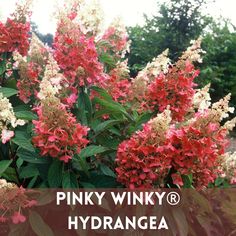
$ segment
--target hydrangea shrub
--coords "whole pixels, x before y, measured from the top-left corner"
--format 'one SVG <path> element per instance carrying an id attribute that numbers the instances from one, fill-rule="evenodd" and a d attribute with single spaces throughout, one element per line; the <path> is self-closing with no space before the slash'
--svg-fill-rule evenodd
<path id="1" fill-rule="evenodd" d="M 229 106 L 230 94 L 215 103 L 211 103 L 209 92 L 210 84 L 200 90 L 194 82 L 200 71 L 195 67 L 201 62 L 201 39 L 192 42 L 176 63 L 169 60 L 167 50 L 155 58 L 134 78 L 130 78 L 127 62 L 124 58 L 129 49 L 130 42 L 124 26 L 117 18 L 104 30 L 101 10 L 97 4 L 93 5 L 77 0 L 69 3 L 60 10 L 57 15 L 58 22 L 52 49 L 45 45 L 30 30 L 30 5 L 28 0 L 25 5 L 17 5 L 16 11 L 4 22 L 0 22 L 0 135 L 0 177 L 16 185 L 24 187 L 61 187 L 65 188 L 82 187 L 124 187 L 131 188 L 178 187 L 201 189 L 205 187 L 232 184 L 236 182 L 235 153 L 227 153 L 229 131 L 233 129 L 236 119 L 225 120 L 234 109 Z M 23 221 L 22 217 L 13 212 L 12 221 Z"/>

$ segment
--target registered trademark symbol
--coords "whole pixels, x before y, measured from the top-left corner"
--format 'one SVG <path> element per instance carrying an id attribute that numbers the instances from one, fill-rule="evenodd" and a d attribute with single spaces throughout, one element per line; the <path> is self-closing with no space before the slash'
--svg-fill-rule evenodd
<path id="1" fill-rule="evenodd" d="M 172 205 L 177 205 L 180 201 L 180 195 L 176 192 L 171 192 L 167 194 L 167 200 L 168 204 L 174 206 Z"/>

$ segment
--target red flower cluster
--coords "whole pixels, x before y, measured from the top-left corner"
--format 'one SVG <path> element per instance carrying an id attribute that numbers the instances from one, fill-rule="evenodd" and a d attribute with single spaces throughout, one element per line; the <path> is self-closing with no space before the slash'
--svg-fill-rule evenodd
<path id="1" fill-rule="evenodd" d="M 103 36 L 102 35 L 102 40 L 103 40 L 109 43 L 107 44 L 105 44 L 103 48 L 104 51 L 111 51 L 117 55 L 124 56 L 121 54 L 124 54 L 128 48 L 128 36 L 125 30 L 123 29 L 120 30 L 114 26 L 110 26 L 105 32 Z"/>
<path id="2" fill-rule="evenodd" d="M 20 66 L 19 70 L 19 74 L 21 78 L 21 79 L 17 81 L 17 87 L 19 91 L 19 97 L 24 103 L 28 103 L 30 99 L 30 96 L 38 94 L 37 93 L 38 88 L 39 90 L 39 82 L 40 84 L 39 76 L 42 70 L 36 63 L 32 62 L 28 63 L 24 63 L 24 65 Z"/>
<path id="3" fill-rule="evenodd" d="M 89 141 L 85 138 L 84 138 L 87 134 L 88 128 L 81 125 L 82 124 L 76 123 L 75 117 L 70 113 L 66 109 L 64 105 L 60 103 L 59 99 L 53 98 L 49 98 L 44 100 L 42 105 L 36 108 L 39 119 L 38 121 L 34 120 L 33 122 L 35 126 L 34 130 L 36 135 L 33 139 L 34 145 L 40 149 L 42 156 L 49 155 L 54 158 L 58 158 L 63 161 L 67 163 L 73 157 L 75 153 L 80 153 L 81 149 L 86 146 Z"/>
<path id="4" fill-rule="evenodd" d="M 123 103 L 125 103 L 130 92 L 130 85 L 131 85 L 129 80 L 129 74 L 125 64 L 120 63 L 120 64 L 117 65 L 117 67 L 110 71 L 109 76 L 107 81 L 104 85 L 103 87 L 105 88 L 115 101 Z"/>
<path id="5" fill-rule="evenodd" d="M 207 114 L 198 115 L 197 119 L 185 126 L 177 128 L 171 125 L 166 133 L 161 133 L 161 126 L 156 130 L 153 121 L 149 122 L 144 126 L 142 131 L 137 132 L 134 136 L 120 144 L 117 153 L 117 162 L 118 166 L 116 170 L 118 175 L 118 181 L 130 188 L 148 188 L 156 186 L 163 186 L 169 170 L 173 173 L 171 176 L 174 184 L 184 185 L 181 176 L 192 174 L 193 180 L 193 186 L 197 188 L 201 188 L 214 181 L 219 173 L 220 161 L 219 157 L 224 153 L 227 145 L 226 130 L 221 128 L 218 123 L 206 122 L 210 119 Z M 162 137 L 162 143 L 157 141 Z"/>
<path id="6" fill-rule="evenodd" d="M 0 22 L 0 33 L 1 31 L 0 38 L 0 54 L 5 52 L 9 52 L 18 51 L 21 55 L 26 56 L 29 48 L 29 41 L 30 23 L 28 22 L 24 23 L 13 20 L 8 18 L 6 23 L 4 26 L 4 24 Z"/>
<path id="7" fill-rule="evenodd" d="M 81 86 L 93 84 L 102 84 L 105 77 L 103 75 L 103 68 L 102 64 L 98 60 L 98 56 L 95 45 L 93 37 L 87 38 L 81 31 L 78 26 L 74 28 L 66 27 L 65 22 L 61 21 L 58 28 L 54 41 L 54 45 L 55 51 L 54 55 L 56 60 L 70 84 L 76 87 Z M 61 29 L 65 30 L 63 33 Z"/>
<path id="8" fill-rule="evenodd" d="M 172 113 L 172 120 L 182 121 L 192 105 L 192 102 L 195 91 L 193 88 L 195 85 L 192 81 L 199 75 L 199 71 L 194 70 L 194 66 L 187 62 L 184 69 L 180 69 L 175 66 L 169 69 L 169 72 L 166 74 L 161 74 L 157 76 L 154 80 L 148 87 L 145 96 L 144 101 L 145 99 L 144 106 L 153 111 L 161 112 L 165 110 L 169 104 L 170 105 L 170 109 Z"/>
<path id="9" fill-rule="evenodd" d="M 0 179 L 0 223 L 5 223 L 10 221 L 15 224 L 17 224 L 22 223 L 26 221 L 26 217 L 23 214 L 23 209 L 26 209 L 31 207 L 37 204 L 38 203 L 34 200 L 30 200 L 26 190 L 22 187 L 18 188 L 15 184 L 9 183 L 8 183 L 4 180 Z"/>
<path id="10" fill-rule="evenodd" d="M 219 174 L 220 161 L 219 157 L 223 154 L 228 143 L 226 136 L 226 130 L 220 129 L 219 124 L 211 123 L 198 126 L 199 119 L 195 124 L 195 122 L 187 126 L 174 131 L 170 140 L 171 144 L 174 148 L 174 150 L 170 157 L 172 161 L 172 167 L 178 172 L 179 176 L 184 175 L 188 175 L 192 174 L 194 186 L 197 188 L 201 188 L 211 183 L 216 179 Z"/>
<path id="11" fill-rule="evenodd" d="M 138 188 L 150 188 L 156 185 L 162 185 L 167 174 L 171 166 L 171 160 L 168 153 L 169 153 L 173 147 L 167 144 L 164 136 L 168 134 L 162 130 L 159 132 L 154 131 L 152 121 L 145 124 L 142 131 L 139 131 L 135 134 L 128 140 L 124 141 L 120 144 L 118 148 L 116 161 L 118 165 L 116 169 L 117 175 L 117 180 L 123 184 L 127 187 L 131 189 Z"/>

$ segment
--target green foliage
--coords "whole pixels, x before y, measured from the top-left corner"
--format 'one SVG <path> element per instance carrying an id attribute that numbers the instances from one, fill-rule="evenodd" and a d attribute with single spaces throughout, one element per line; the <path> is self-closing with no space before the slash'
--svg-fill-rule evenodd
<path id="1" fill-rule="evenodd" d="M 234 106 L 236 105 L 236 53 L 235 55 L 236 47 L 236 32 L 234 27 L 227 21 L 223 21 L 223 23 L 216 22 L 216 23 L 211 25 L 209 32 L 205 34 L 202 45 L 203 49 L 207 52 L 203 58 L 203 63 L 201 66 L 201 72 L 198 82 L 201 86 L 211 82 L 211 93 L 214 100 L 219 100 L 223 96 L 229 93 L 232 93 L 232 97 L 231 101 Z"/>
<path id="2" fill-rule="evenodd" d="M 207 2 L 203 0 L 174 0 L 162 4 L 159 8 L 158 13 L 149 18 L 145 15 L 145 23 L 143 27 L 139 26 L 131 27 L 128 29 L 130 38 L 132 42 L 130 54 L 128 58 L 132 74 L 134 75 L 156 56 L 169 47 L 170 57 L 171 59 L 176 60 L 184 50 L 188 47 L 190 40 L 198 38 L 206 26 L 211 22 L 211 18 L 203 14 L 201 10 Z"/>

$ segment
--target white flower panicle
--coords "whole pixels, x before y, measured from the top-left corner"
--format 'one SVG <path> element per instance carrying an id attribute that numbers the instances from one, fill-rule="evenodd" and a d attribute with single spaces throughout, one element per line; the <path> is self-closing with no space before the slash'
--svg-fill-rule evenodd
<path id="1" fill-rule="evenodd" d="M 194 93 L 193 101 L 193 105 L 195 109 L 198 109 L 198 111 L 203 111 L 209 108 L 211 104 L 211 98 L 209 93 L 210 85 L 209 83 L 208 85 L 207 85 L 201 89 L 197 89 L 195 95 Z"/>
<path id="2" fill-rule="evenodd" d="M 29 17 L 30 17 L 31 13 L 30 8 L 32 7 L 33 1 L 34 0 L 21 0 L 19 1 L 18 1 L 16 5 L 16 9 L 14 13 L 12 15 L 14 18 L 15 19 L 20 22 L 24 22 L 27 20 L 25 19 L 30 20 L 26 18 Z"/>
<path id="3" fill-rule="evenodd" d="M 169 50 L 167 49 L 160 54 L 160 55 L 155 58 L 154 58 L 152 62 L 147 64 L 147 65 L 143 70 L 138 73 L 137 77 L 132 80 L 132 89 L 134 93 L 135 94 L 139 96 L 146 93 L 145 92 L 146 90 L 148 85 L 161 73 L 167 73 L 168 71 L 168 69 L 171 63 L 170 59 L 168 58 L 168 54 Z"/>
<path id="4" fill-rule="evenodd" d="M 123 21 L 120 17 L 116 17 L 116 19 L 115 17 L 109 27 L 115 29 L 116 33 L 115 34 L 119 37 L 125 40 L 126 40 L 126 42 L 125 47 L 124 47 L 122 52 L 121 53 L 121 58 L 124 58 L 127 52 L 128 54 L 130 51 L 131 40 L 128 40 L 128 34 L 126 28 L 126 27 Z"/>
<path id="5" fill-rule="evenodd" d="M 11 125 L 14 128 L 18 126 L 19 125 L 24 125 L 25 123 L 26 122 L 20 119 L 17 119 L 14 113 L 12 105 L 9 100 L 5 97 L 4 97 L 2 93 L 0 93 L 0 130 L 1 130 L 7 127 L 7 125 Z"/>
<path id="6" fill-rule="evenodd" d="M 35 33 L 33 33 L 32 36 L 30 44 L 29 55 L 31 61 L 36 63 L 42 66 L 44 65 L 48 58 L 48 54 L 50 50 L 50 48 L 48 46 L 44 45 L 44 43 L 39 39 Z"/>
<path id="7" fill-rule="evenodd" d="M 0 179 L 0 188 L 1 190 L 6 189 L 10 189 L 15 188 L 18 186 L 16 184 L 8 182 L 4 179 Z"/>
<path id="8" fill-rule="evenodd" d="M 15 51 L 13 53 L 13 57 L 14 61 L 15 61 L 13 65 L 13 69 L 19 69 L 20 65 L 26 65 L 27 63 L 27 58 L 26 56 L 22 56 L 19 52 Z"/>
<path id="9" fill-rule="evenodd" d="M 155 130 L 161 134 L 165 133 L 169 128 L 172 120 L 171 113 L 171 112 L 168 106 L 167 109 L 162 112 L 163 113 L 158 114 L 155 118 L 151 119 L 148 123 L 150 124 L 154 131 Z"/>
<path id="10" fill-rule="evenodd" d="M 39 94 L 38 92 L 37 97 L 41 100 L 51 97 L 53 97 L 57 94 L 58 94 L 61 88 L 61 82 L 65 79 L 63 75 L 59 73 L 59 69 L 60 70 L 58 65 L 51 54 L 49 54 L 48 64 L 46 66 L 43 79 L 42 80 L 39 85 L 40 89 Z"/>
<path id="11" fill-rule="evenodd" d="M 222 128 L 228 130 L 228 131 L 232 131 L 236 124 L 236 117 L 228 121 L 224 124 Z"/>
<path id="12" fill-rule="evenodd" d="M 6 97 L 5 98 L 1 92 L 0 95 L 0 125 L 1 139 L 2 143 L 5 143 L 10 140 L 10 138 L 14 136 L 14 132 L 8 129 L 10 128 L 14 128 L 18 126 L 18 125 L 23 126 L 25 123 L 25 121 L 20 119 L 17 119 L 13 110 L 12 104 L 10 102 Z"/>
<path id="13" fill-rule="evenodd" d="M 221 171 L 223 171 L 222 176 L 223 177 L 227 178 L 230 182 L 231 184 L 235 184 L 236 182 L 236 152 L 227 152 L 221 157 L 222 163 Z"/>
<path id="14" fill-rule="evenodd" d="M 169 50 L 167 49 L 161 53 L 158 57 L 154 58 L 152 62 L 147 64 L 147 65 L 143 70 L 139 72 L 136 79 L 141 79 L 145 80 L 149 83 L 161 73 L 167 73 L 168 71 L 169 66 L 171 63 L 169 57 L 168 59 L 168 54 Z"/>
<path id="15" fill-rule="evenodd" d="M 58 29 L 62 32 L 66 32 L 72 29 L 78 28 L 85 34 L 92 34 L 93 36 L 97 36 L 102 30 L 104 18 L 103 17 L 103 12 L 101 7 L 98 1 L 96 0 L 90 0 L 86 1 L 82 0 L 71 0 L 69 1 L 64 1 L 64 3 L 63 7 L 59 7 L 57 13 L 57 17 L 59 21 L 63 21 L 65 23 L 64 24 L 63 28 Z M 73 14 L 73 20 L 69 19 Z"/>
<path id="16" fill-rule="evenodd" d="M 205 51 L 201 49 L 201 45 L 202 39 L 200 36 L 197 40 L 191 40 L 190 42 L 191 46 L 187 48 L 187 49 L 182 55 L 180 58 L 181 60 L 186 61 L 202 63 L 202 59 L 201 54 L 204 54 L 205 52 Z"/>
<path id="17" fill-rule="evenodd" d="M 216 113 L 219 117 L 219 121 L 221 121 L 225 118 L 229 117 L 229 113 L 234 113 L 234 107 L 229 107 L 229 103 L 231 96 L 231 94 L 228 94 L 228 95 L 221 99 L 217 102 L 213 104 L 211 110 Z"/>
<path id="18" fill-rule="evenodd" d="M 81 29 L 84 34 L 91 33 L 91 34 L 96 36 L 97 35 L 101 32 L 102 28 L 102 25 L 104 20 L 103 16 L 103 12 L 100 5 L 97 0 L 91 0 L 88 2 L 83 2 L 80 4 L 80 8 L 77 15 L 76 20 L 79 24 Z"/>
<path id="19" fill-rule="evenodd" d="M 118 61 L 116 64 L 116 68 L 115 66 L 116 70 L 118 70 L 121 74 L 121 78 L 123 77 L 127 79 L 128 77 L 129 79 L 129 75 L 130 71 L 128 65 L 128 59 L 127 59 L 123 61 Z"/>

